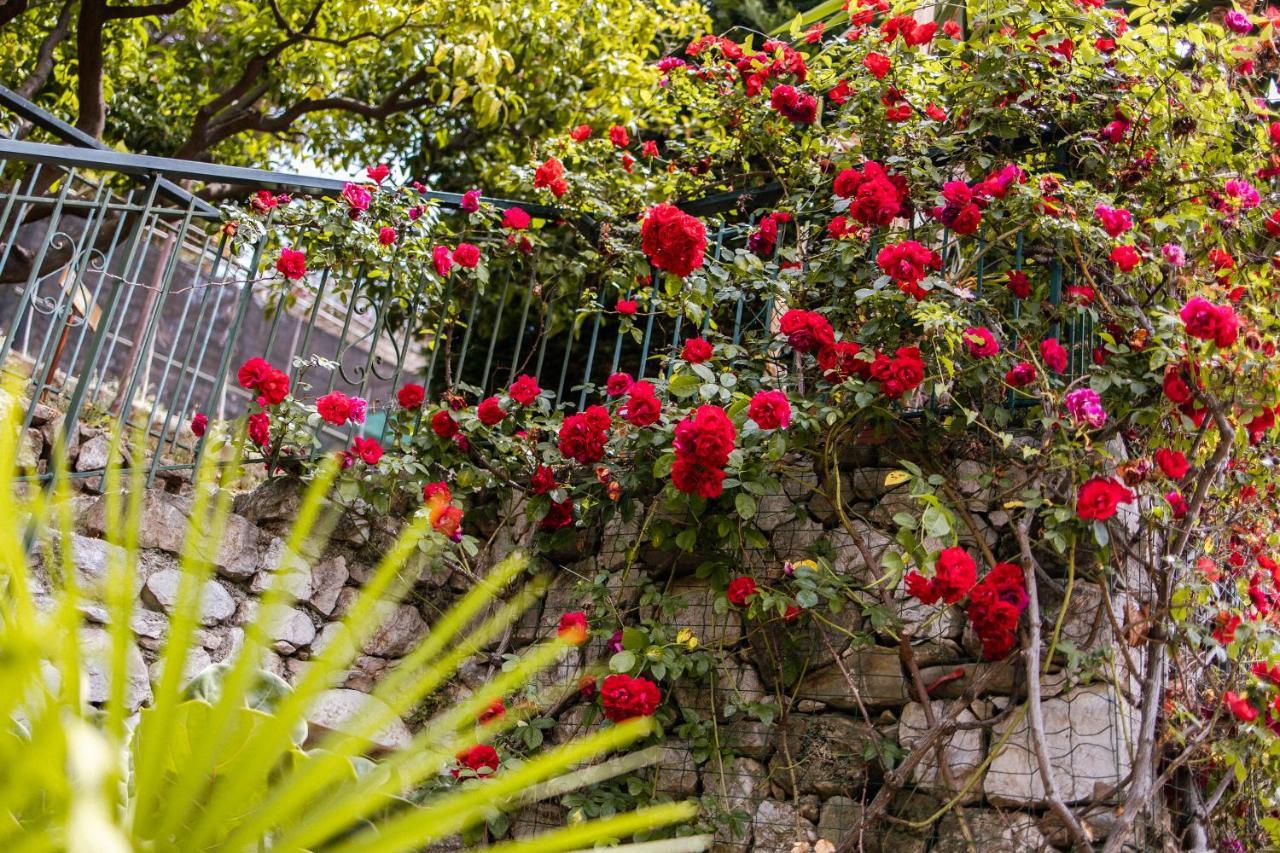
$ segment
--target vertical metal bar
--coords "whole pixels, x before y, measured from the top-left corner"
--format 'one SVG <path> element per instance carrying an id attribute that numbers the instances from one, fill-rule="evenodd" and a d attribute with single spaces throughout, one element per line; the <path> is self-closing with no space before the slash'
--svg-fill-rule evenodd
<path id="1" fill-rule="evenodd" d="M 526 290 L 524 303 L 509 373 L 508 384 L 514 382 L 516 371 L 521 361 L 522 347 L 527 325 L 529 311 L 533 295 L 536 272 L 536 264 L 532 264 L 531 269 L 530 283 Z"/>
<path id="2" fill-rule="evenodd" d="M 585 409 L 587 388 L 592 372 L 602 319 L 604 313 L 606 285 L 600 289 L 597 299 L 598 303 L 589 345 L 589 349 L 580 392 L 578 406 L 578 410 Z"/>
<path id="3" fill-rule="evenodd" d="M 143 243 L 142 250 L 135 264 L 126 263 L 123 269 L 123 277 L 129 285 L 124 292 L 124 298 L 114 332 L 108 345 L 106 354 L 94 376 L 94 397 L 105 382 L 117 346 L 123 337 L 123 326 L 130 309 L 136 288 L 133 279 L 140 274 L 145 265 L 150 249 L 153 233 L 161 228 L 160 213 L 151 214 L 152 205 L 147 205 L 142 215 L 142 228 L 146 236 Z M 147 225 L 147 218 L 151 218 L 151 226 Z"/>
<path id="4" fill-rule="evenodd" d="M 665 368 L 665 375 L 668 379 L 673 371 L 674 361 L 679 351 L 681 333 L 684 317 L 682 311 L 676 318 L 669 355 L 667 356 Z"/>
<path id="5" fill-rule="evenodd" d="M 198 383 L 202 380 L 203 366 L 213 332 L 217 324 L 222 302 L 229 289 L 220 280 L 213 288 L 214 292 L 213 303 L 208 322 L 203 324 L 204 332 L 199 351 L 191 370 L 192 375 L 191 382 L 187 384 L 186 391 L 181 405 L 177 410 L 184 412 L 189 410 Z M 217 264 L 222 263 L 224 270 L 230 268 L 231 260 L 229 250 L 224 260 L 223 253 L 227 242 L 225 234 L 219 248 L 219 253 L 215 260 L 215 265 L 210 277 L 212 282 L 217 280 Z M 172 444 L 176 445 L 178 434 L 176 430 Z M 206 305 L 209 297 L 205 295 Z M 229 339 L 225 344 L 230 345 Z"/>
<path id="6" fill-rule="evenodd" d="M 11 252 L 16 243 L 16 236 L 23 219 L 32 206 L 33 202 L 23 202 L 20 207 L 20 212 L 14 220 L 8 236 L 5 241 L 4 250 L 0 257 L 0 270 L 5 267 Z M 30 197 L 34 195 L 36 183 L 44 166 L 37 164 L 29 181 L 26 196 Z M 21 194 L 20 183 L 15 185 L 14 191 L 10 195 L 5 211 L 4 218 L 6 222 L 16 199 Z"/>
<path id="7" fill-rule="evenodd" d="M 114 280 L 107 301 L 107 307 L 93 336 L 85 368 L 81 372 L 81 379 L 76 382 L 76 387 L 68 406 L 64 427 L 70 435 L 77 428 L 79 416 L 89 384 L 87 377 L 96 366 L 118 302 L 124 279 L 120 277 Z M 159 173 L 153 173 L 149 176 L 142 210 L 128 239 L 129 248 L 123 269 L 127 270 L 132 264 L 146 219 L 145 211 L 149 209 L 154 201 L 160 178 Z"/>
<path id="8" fill-rule="evenodd" d="M 346 340 L 359 296 L 360 289 L 364 286 L 365 272 L 363 264 L 357 271 L 356 280 L 353 284 L 339 339 L 335 351 L 335 362 L 340 366 L 330 373 L 326 393 L 333 392 L 347 347 Z"/>
<path id="9" fill-rule="evenodd" d="M 439 352 L 442 347 L 444 329 L 449 318 L 449 310 L 452 291 L 452 282 L 447 282 L 440 304 L 440 319 L 432 343 L 432 353 L 425 378 L 424 387 L 429 395 Z"/>
<path id="10" fill-rule="evenodd" d="M 326 267 L 322 272 L 319 283 L 313 297 L 313 304 L 305 326 L 305 330 L 301 344 L 296 355 L 309 352 L 311 336 L 316 324 L 319 312 L 330 274 L 330 268 Z M 299 368 L 291 358 L 289 369 L 290 385 L 297 381 Z"/>
<path id="11" fill-rule="evenodd" d="M 211 407 L 222 395 L 235 345 L 252 299 L 253 282 L 256 276 L 267 241 L 264 235 L 255 245 L 250 263 L 246 270 L 242 288 L 232 326 L 227 335 L 226 343 L 222 352 L 206 409 Z M 206 443 L 203 436 L 197 441 L 194 463 L 198 465 Z M 272 216 L 269 211 L 265 227 L 270 228 Z"/>
<path id="12" fill-rule="evenodd" d="M 611 373 L 617 373 L 620 365 L 621 353 L 625 337 L 621 321 L 619 321 L 619 328 L 616 339 L 611 368 Z M 629 287 L 626 292 L 625 299 L 630 300 L 632 295 L 632 291 Z"/>
<path id="13" fill-rule="evenodd" d="M 471 336 L 474 326 L 478 302 L 479 292 L 478 287 L 474 292 L 462 345 L 456 377 L 458 382 L 464 382 L 463 374 L 469 350 Z"/>
<path id="14" fill-rule="evenodd" d="M 511 277 L 506 276 L 491 334 L 486 357 L 482 381 L 480 385 L 483 393 L 488 391 L 490 372 L 497 339 L 506 310 L 506 304 L 510 289 Z"/>
<path id="15" fill-rule="evenodd" d="M 0 346 L 0 367 L 6 363 L 21 319 L 34 298 L 40 273 L 49 248 L 57 234 L 57 230 L 70 185 L 70 180 L 64 180 L 49 219 L 49 223 L 39 248 L 33 260 L 31 269 L 14 312 L 13 319 L 4 341 Z M 5 260 L 13 242 L 11 234 L 10 244 L 5 248 Z M 4 261 L 0 261 L 0 268 L 3 268 Z"/>
<path id="16" fill-rule="evenodd" d="M 143 370 L 149 368 L 148 362 L 151 356 L 151 347 L 155 337 L 159 319 L 171 287 L 180 254 L 180 248 L 186 237 L 195 208 L 195 196 L 190 201 L 174 244 L 175 248 L 170 254 L 159 293 L 147 318 L 142 340 L 134 342 L 134 347 L 139 356 L 129 378 L 128 389 L 123 398 L 120 419 L 121 424 L 128 423 L 139 378 Z"/>
<path id="17" fill-rule="evenodd" d="M 109 245 L 102 262 L 88 307 L 90 311 L 99 304 L 99 299 L 120 242 L 127 216 L 122 213 L 117 223 Z M 86 377 L 87 371 L 76 369 L 80 353 L 91 325 L 87 322 L 82 324 L 68 364 L 68 376 L 74 375 L 76 384 L 81 383 L 81 377 Z M 103 208 L 104 220 L 110 214 L 112 193 L 108 192 Z M 135 191 L 131 190 L 123 202 L 126 207 L 131 205 Z"/>
<path id="18" fill-rule="evenodd" d="M 645 331 L 643 336 L 641 356 L 636 379 L 643 379 L 646 371 L 648 357 L 651 345 L 654 322 L 654 316 L 653 307 L 656 303 L 659 284 L 660 272 L 651 264 L 650 268 L 651 286 L 651 294 Z"/>

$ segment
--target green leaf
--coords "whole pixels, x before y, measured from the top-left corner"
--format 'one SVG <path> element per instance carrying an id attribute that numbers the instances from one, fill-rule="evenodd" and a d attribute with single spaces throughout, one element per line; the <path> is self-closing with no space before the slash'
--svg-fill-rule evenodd
<path id="1" fill-rule="evenodd" d="M 748 520 L 754 517 L 756 512 L 756 501 L 752 496 L 744 491 L 737 494 L 735 498 L 735 506 L 739 516 L 744 519 Z"/>

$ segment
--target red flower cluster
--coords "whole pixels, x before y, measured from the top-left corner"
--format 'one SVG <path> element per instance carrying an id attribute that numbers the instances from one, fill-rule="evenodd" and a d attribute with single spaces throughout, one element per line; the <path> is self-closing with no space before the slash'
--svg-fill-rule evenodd
<path id="1" fill-rule="evenodd" d="M 877 254 L 877 262 L 886 275 L 892 279 L 900 290 L 918 300 L 922 299 L 928 294 L 918 284 L 931 271 L 939 271 L 942 267 L 942 260 L 938 253 L 913 240 L 906 240 L 884 246 Z"/>
<path id="2" fill-rule="evenodd" d="M 425 399 L 425 390 L 422 386 L 415 383 L 406 383 L 397 393 L 397 399 L 399 406 L 403 409 L 416 409 L 422 406 Z"/>
<path id="3" fill-rule="evenodd" d="M 862 351 L 861 345 L 856 342 L 842 340 L 824 348 L 818 352 L 817 359 L 819 367 L 823 372 L 824 378 L 833 383 L 840 383 L 855 375 L 865 380 L 870 380 L 872 361 L 857 357 Z"/>
<path id="4" fill-rule="evenodd" d="M 993 333 L 984 327 L 974 327 L 964 330 L 963 339 L 966 347 L 970 355 L 976 358 L 986 358 L 996 355 L 999 351 L 999 345 Z"/>
<path id="5" fill-rule="evenodd" d="M 332 391 L 316 400 L 316 406 L 317 412 L 324 421 L 335 426 L 341 426 L 347 423 L 351 417 L 353 408 L 353 399 L 339 391 Z"/>
<path id="6" fill-rule="evenodd" d="M 908 187 L 904 176 L 888 174 L 882 165 L 874 161 L 866 161 L 860 170 L 846 169 L 840 172 L 835 179 L 833 190 L 837 196 L 850 199 L 848 214 L 867 226 L 888 226 L 895 218 L 907 215 L 910 209 Z"/>
<path id="7" fill-rule="evenodd" d="M 912 15 L 907 14 L 893 17 L 888 19 L 882 23 L 880 29 L 885 41 L 889 42 L 900 35 L 907 46 L 920 46 L 929 43 L 933 38 L 937 29 L 937 24 L 931 21 L 922 23 L 916 20 Z"/>
<path id="8" fill-rule="evenodd" d="M 443 482 L 427 483 L 423 488 L 423 498 L 428 510 L 428 517 L 433 530 L 455 541 L 461 538 L 461 524 L 463 517 L 463 511 L 452 504 L 452 494 L 447 484 Z"/>
<path id="9" fill-rule="evenodd" d="M 494 426 L 506 418 L 506 412 L 502 409 L 499 399 L 495 396 L 491 396 L 480 402 L 477 407 L 477 415 L 482 424 L 486 426 Z"/>
<path id="10" fill-rule="evenodd" d="M 526 374 L 522 374 L 512 384 L 508 390 L 510 398 L 522 406 L 529 406 L 533 404 L 542 391 L 535 378 Z"/>
<path id="11" fill-rule="evenodd" d="M 275 368 L 263 358 L 255 357 L 248 360 L 238 369 L 237 378 L 241 386 L 258 394 L 257 401 L 261 406 L 277 405 L 285 399 L 289 392 L 290 382 L 287 374 Z"/>
<path id="12" fill-rule="evenodd" d="M 554 196 L 558 198 L 566 193 L 569 187 L 563 176 L 564 172 L 563 165 L 558 159 L 551 157 L 546 160 L 535 170 L 534 179 L 534 185 L 536 189 L 545 188 L 550 190 Z"/>
<path id="13" fill-rule="evenodd" d="M 1007 656 L 1016 644 L 1016 631 L 1019 618 L 1027 603 L 1023 571 L 1020 566 L 1008 563 L 997 563 L 981 582 L 970 590 L 967 616 L 981 642 L 984 656 L 989 660 L 998 660 Z"/>
<path id="14" fill-rule="evenodd" d="M 603 456 L 605 444 L 608 438 L 608 431 L 612 423 L 609 413 L 603 406 L 594 405 L 581 412 L 565 417 L 559 430 L 559 450 L 567 458 L 573 459 L 581 464 L 587 464 L 599 461 Z"/>
<path id="15" fill-rule="evenodd" d="M 961 548 L 954 547 L 943 550 L 935 562 L 935 577 L 927 579 L 913 570 L 905 578 L 908 593 L 925 604 L 932 605 L 940 600 L 947 604 L 957 603 L 967 595 L 977 582 L 976 564 L 972 557 Z"/>
<path id="16" fill-rule="evenodd" d="M 565 612 L 558 623 L 557 636 L 565 643 L 571 645 L 581 645 L 586 642 L 588 634 L 588 621 L 583 611 Z"/>
<path id="17" fill-rule="evenodd" d="M 671 473 L 674 485 L 682 492 L 706 498 L 718 497 L 723 491 L 722 482 L 725 477 L 724 467 L 734 447 L 736 430 L 724 410 L 714 405 L 704 404 L 691 416 L 687 417 L 676 426 L 673 441 L 676 457 Z"/>
<path id="18" fill-rule="evenodd" d="M 662 699 L 661 693 L 653 682 L 641 677 L 634 678 L 625 674 L 614 674 L 605 678 L 599 690 L 605 716 L 616 724 L 637 717 L 650 716 L 655 712 Z"/>
<path id="19" fill-rule="evenodd" d="M 251 441 L 260 448 L 266 448 L 270 443 L 270 417 L 264 412 L 259 412 L 248 416 L 247 423 L 247 434 Z"/>
<path id="20" fill-rule="evenodd" d="M 372 466 L 377 464 L 383 456 L 383 449 L 377 439 L 358 436 L 353 438 L 352 446 L 348 452 L 353 458 L 358 458 L 367 465 Z"/>
<path id="21" fill-rule="evenodd" d="M 302 278 L 306 272 L 306 256 L 304 252 L 288 248 L 282 248 L 276 264 L 276 270 L 287 280 L 296 280 Z"/>
<path id="22" fill-rule="evenodd" d="M 798 352 L 807 353 L 821 350 L 832 345 L 834 341 L 834 332 L 828 320 L 819 313 L 800 309 L 789 309 L 780 320 L 780 332 L 787 337 L 789 345 Z"/>
<path id="23" fill-rule="evenodd" d="M 735 64 L 743 82 L 746 94 L 751 97 L 758 95 L 769 80 L 790 76 L 799 82 L 804 82 L 807 76 L 807 69 L 803 55 L 784 42 L 770 39 L 762 44 L 762 52 L 751 54 L 744 54 L 738 45 L 736 52 L 739 56 Z M 725 57 L 730 57 L 727 48 Z"/>
<path id="24" fill-rule="evenodd" d="M 920 385 L 924 378 L 924 365 L 919 349 L 915 347 L 900 347 L 892 357 L 884 353 L 877 353 L 871 365 L 871 376 L 880 384 L 882 394 L 891 399 L 897 399 Z"/>
<path id="25" fill-rule="evenodd" d="M 772 255 L 776 248 L 779 229 L 779 223 L 789 222 L 791 218 L 790 214 L 785 212 L 773 212 L 764 216 L 759 222 L 756 230 L 749 235 L 747 243 L 748 250 L 760 257 Z"/>
<path id="26" fill-rule="evenodd" d="M 1216 346 L 1224 348 L 1232 345 L 1238 340 L 1239 322 L 1232 305 L 1216 305 L 1200 297 L 1193 297 L 1186 302 L 1179 314 L 1189 335 L 1197 339 L 1213 341 Z"/>
<path id="27" fill-rule="evenodd" d="M 641 246 L 645 255 L 656 268 L 665 270 L 683 278 L 703 265 L 704 253 L 707 243 L 705 227 L 701 221 L 670 204 L 663 203 L 650 208 L 645 215 L 641 228 Z"/>
<path id="28" fill-rule="evenodd" d="M 683 360 L 691 364 L 700 364 L 710 359 L 713 353 L 713 347 L 709 342 L 700 337 L 694 337 L 687 340 L 682 350 L 681 356 Z"/>
<path id="29" fill-rule="evenodd" d="M 817 101 L 813 95 L 802 93 L 790 85 L 783 84 L 773 88 L 770 99 L 770 106 L 781 115 L 794 123 L 806 125 L 811 124 L 817 119 Z"/>
<path id="30" fill-rule="evenodd" d="M 977 192 L 964 181 L 951 181 L 944 184 L 942 192 L 944 204 L 930 211 L 933 216 L 957 234 L 968 235 L 975 234 L 981 224 L 982 210 L 989 198 Z"/>

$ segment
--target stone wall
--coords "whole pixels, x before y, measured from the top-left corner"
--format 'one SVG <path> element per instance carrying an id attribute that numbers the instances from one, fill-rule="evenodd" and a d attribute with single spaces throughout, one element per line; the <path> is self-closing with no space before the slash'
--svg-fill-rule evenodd
<path id="1" fill-rule="evenodd" d="M 673 624 L 689 628 L 721 661 L 712 681 L 685 681 L 672 689 L 674 706 L 716 720 L 715 735 L 726 754 L 699 764 L 679 738 L 671 738 L 655 789 L 676 797 L 707 796 L 746 816 L 746 835 L 734 837 L 726 821 L 719 829 L 717 850 L 790 853 L 796 842 L 846 841 L 893 767 L 929 730 L 928 715 L 904 667 L 904 651 L 893 631 L 873 620 L 876 599 L 818 618 L 755 625 L 735 610 L 715 607 L 723 592 L 694 574 L 698 559 L 642 547 L 628 579 L 611 590 L 615 607 L 638 614 L 642 585 L 654 578 L 681 596 Z M 1021 851 L 1068 845 L 1065 835 L 1047 811 L 1025 716 L 1022 666 L 982 662 L 976 639 L 959 609 L 922 608 L 897 590 L 891 597 L 936 716 L 960 697 L 968 698 L 955 729 L 921 760 L 887 809 L 896 820 L 862 847 L 874 851 Z M 191 659 L 190 673 L 233 655 L 271 568 L 283 558 L 296 605 L 273 627 L 268 668 L 290 681 L 306 668 L 308 658 L 342 631 L 337 622 L 395 534 L 395 521 L 343 514 L 325 551 L 310 561 L 286 554 L 282 537 L 297 506 L 297 490 L 274 481 L 238 497 L 202 601 L 200 642 Z M 1070 674 L 1054 666 L 1042 684 L 1048 753 L 1064 800 L 1097 804 L 1084 818 L 1097 837 L 1106 833 L 1110 790 L 1126 776 L 1132 751 L 1128 691 L 1139 651 L 1115 635 L 1108 613 L 1126 614 L 1124 602 L 1077 578 L 1058 647 L 1097 664 Z M 802 470 L 781 493 L 761 499 L 757 523 L 768 545 L 741 553 L 742 566 L 759 579 L 780 579 L 784 562 L 821 554 L 842 575 L 865 584 L 877 573 L 826 499 L 811 492 L 817 478 Z M 146 494 L 131 664 L 131 708 L 146 703 L 176 590 L 178 562 L 191 496 L 155 488 Z M 440 610 L 470 584 L 463 570 L 424 571 L 404 600 L 386 605 L 385 620 L 313 714 L 314 729 L 333 728 L 364 705 L 378 676 L 416 645 Z M 579 582 L 623 565 L 639 524 L 614 521 L 552 559 L 556 576 L 546 596 L 513 627 L 509 651 L 553 634 L 561 613 L 583 607 Z M 919 509 L 903 488 L 885 485 L 893 465 L 864 453 L 842 473 L 852 527 L 875 562 L 892 540 L 895 513 Z M 972 522 L 961 540 L 976 552 L 978 535 L 1000 560 L 1017 558 L 1004 491 L 1013 479 L 962 461 L 949 471 Z M 81 494 L 72 553 L 86 588 L 102 580 L 111 546 L 103 542 L 105 498 Z M 531 527 L 518 512 L 509 529 L 485 528 L 496 553 L 479 557 L 479 568 L 516 545 L 530 543 Z M 560 824 L 566 815 L 552 803 L 516 815 L 512 831 L 519 836 Z M 567 681 L 588 664 L 609 658 L 604 642 L 596 639 L 554 673 Z M 584 705 L 570 702 L 549 737 L 560 742 L 584 730 Z M 85 648 L 105 647 L 104 609 L 86 604 Z M 780 712 L 771 726 L 738 708 L 772 700 Z M 466 668 L 450 690 L 462 696 L 485 676 L 485 667 Z M 379 735 L 388 748 L 406 742 L 414 719 Z M 1042 604 L 1052 626 L 1062 603 L 1045 584 Z M 95 674 L 89 685 L 90 699 L 101 701 L 106 684 Z M 958 804 L 937 821 L 928 820 L 953 799 Z"/>

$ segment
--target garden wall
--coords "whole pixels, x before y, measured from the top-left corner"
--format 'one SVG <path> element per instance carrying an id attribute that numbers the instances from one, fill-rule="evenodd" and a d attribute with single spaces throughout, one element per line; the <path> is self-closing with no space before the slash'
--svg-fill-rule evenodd
<path id="1" fill-rule="evenodd" d="M 700 556 L 643 546 L 629 556 L 642 520 L 612 522 L 577 537 L 575 549 L 544 557 L 556 574 L 546 596 L 513 629 L 498 652 L 510 652 L 554 634 L 561 613 L 591 607 L 581 588 L 609 572 L 612 602 L 625 619 L 652 616 L 652 590 L 679 596 L 676 611 L 660 616 L 676 628 L 688 628 L 719 663 L 706 678 L 684 678 L 668 692 L 676 715 L 651 793 L 704 797 L 723 851 L 792 851 L 795 842 L 847 842 L 878 792 L 890 785 L 888 828 L 851 849 L 894 851 L 1033 850 L 1068 841 L 1046 806 L 1027 722 L 1022 658 L 988 664 L 960 608 L 923 607 L 899 591 L 883 596 L 871 588 L 900 513 L 918 510 L 915 499 L 892 484 L 894 467 L 884 453 L 861 447 L 841 472 L 848 525 L 813 488 L 813 473 L 795 469 L 781 492 L 760 499 L 756 521 L 766 544 L 740 553 L 743 574 L 782 583 L 785 563 L 816 555 L 867 587 L 860 605 L 756 625 L 722 602 L 725 593 L 697 575 Z M 1105 835 L 1111 814 L 1110 791 L 1126 777 L 1133 749 L 1129 703 L 1142 659 L 1132 627 L 1137 607 L 1123 595 L 1087 582 L 1082 571 L 1075 578 L 1045 578 L 1041 590 L 1071 586 L 1069 609 L 1042 591 L 1047 626 L 1062 621 L 1056 651 L 1042 685 L 1046 744 L 1060 796 L 1070 803 L 1097 802 L 1084 820 L 1096 837 Z M 270 570 L 285 551 L 282 537 L 297 506 L 297 487 L 277 480 L 238 496 L 201 608 L 201 647 L 192 653 L 190 673 L 232 656 Z M 274 630 L 269 668 L 286 679 L 294 679 L 312 654 L 340 635 L 339 619 L 395 533 L 395 521 L 346 512 L 318 561 L 284 560 L 297 605 Z M 131 665 L 131 708 L 146 703 L 179 578 L 176 558 L 186 526 L 190 495 L 176 481 L 146 493 Z M 467 571 L 456 565 L 441 572 L 424 571 L 404 601 L 388 606 L 385 621 L 312 715 L 317 728 L 332 727 L 373 699 L 365 695 L 381 674 L 425 635 L 437 614 L 470 583 Z M 1008 502 L 1018 475 L 962 460 L 947 471 L 969 516 L 960 542 L 976 554 L 986 547 L 1000 560 L 1018 554 Z M 85 581 L 103 578 L 111 546 L 103 542 L 105 498 L 79 495 L 74 558 Z M 529 544 L 534 529 L 518 512 L 509 527 L 480 529 L 492 545 L 475 563 L 478 571 L 515 545 Z M 928 736 L 930 712 L 940 718 L 955 701 L 966 705 L 905 779 L 893 772 L 905 753 Z M 560 742 L 596 725 L 589 699 L 560 704 L 548 739 Z M 608 637 L 595 637 L 547 677 L 575 681 L 583 666 L 609 660 Z M 512 833 L 522 835 L 564 823 L 566 809 L 545 803 L 514 816 Z M 106 648 L 105 610 L 88 604 L 84 648 Z M 450 695 L 464 695 L 492 670 L 484 661 L 463 670 Z M 401 745 L 431 709 L 379 735 L 385 746 Z M 90 676 L 89 699 L 104 699 L 106 679 Z M 894 608 L 909 637 L 901 643 L 889 632 Z M 1041 552 L 1047 575 L 1062 575 L 1062 566 Z M 919 700 L 921 687 L 931 699 L 928 711 Z"/>

